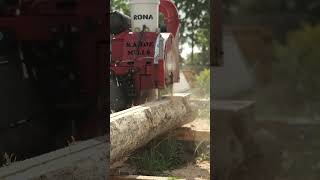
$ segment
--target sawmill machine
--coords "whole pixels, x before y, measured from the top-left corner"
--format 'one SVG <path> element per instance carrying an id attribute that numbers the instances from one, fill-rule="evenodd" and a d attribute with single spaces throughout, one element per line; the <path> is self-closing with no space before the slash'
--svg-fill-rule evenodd
<path id="1" fill-rule="evenodd" d="M 104 135 L 107 128 L 104 122 L 106 115 L 105 108 L 107 92 L 107 58 L 108 47 L 106 34 L 107 22 L 107 6 L 106 1 L 96 0 L 0 0 L 0 115 L 0 158 L 4 152 L 9 154 L 14 153 L 19 160 L 60 147 L 66 146 L 68 138 L 71 142 L 71 136 L 78 140 Z"/>
<path id="2" fill-rule="evenodd" d="M 110 106 L 111 110 L 117 111 L 125 109 L 134 105 L 142 104 L 149 100 L 159 97 L 158 90 L 164 90 L 172 89 L 173 83 L 179 82 L 179 24 L 180 26 L 178 11 L 174 3 L 170 0 L 129 0 L 130 12 L 130 16 L 117 12 L 112 12 L 110 21 L 111 39 L 110 79 Z M 163 17 L 163 23 L 159 22 L 159 17 Z"/>

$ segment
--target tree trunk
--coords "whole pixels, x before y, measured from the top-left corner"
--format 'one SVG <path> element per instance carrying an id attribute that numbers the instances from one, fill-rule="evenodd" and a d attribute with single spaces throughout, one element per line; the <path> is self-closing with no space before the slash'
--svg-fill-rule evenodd
<path id="1" fill-rule="evenodd" d="M 188 101 L 189 97 L 189 94 L 175 94 L 171 97 L 169 96 L 162 100 L 145 104 L 141 106 L 137 106 L 117 113 L 111 114 L 110 119 L 110 138 L 111 142 L 110 157 L 111 164 L 129 155 L 130 153 L 146 144 L 151 140 L 157 136 L 167 132 L 170 130 L 194 120 L 195 116 L 194 110 L 190 106 Z"/>

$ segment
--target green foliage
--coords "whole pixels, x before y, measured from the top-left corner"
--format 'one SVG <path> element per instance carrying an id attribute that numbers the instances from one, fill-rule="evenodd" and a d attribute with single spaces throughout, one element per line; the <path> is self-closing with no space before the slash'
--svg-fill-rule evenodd
<path id="1" fill-rule="evenodd" d="M 210 60 L 209 53 L 205 52 L 201 52 L 199 53 L 195 53 L 192 59 L 191 55 L 188 55 L 187 59 L 183 62 L 183 66 L 187 67 L 191 67 L 195 69 L 195 70 L 199 72 L 203 70 L 209 66 L 210 64 Z"/>
<path id="2" fill-rule="evenodd" d="M 274 63 L 274 79 L 287 84 L 288 89 L 288 93 L 291 93 L 295 98 L 302 99 L 309 104 L 320 103 L 320 69 L 320 53 L 319 49 L 320 45 L 320 25 L 313 26 L 309 25 L 305 25 L 302 29 L 289 33 L 287 37 L 287 41 L 286 45 L 282 45 L 278 43 L 275 46 L 275 54 L 276 60 Z"/>
<path id="3" fill-rule="evenodd" d="M 204 33 L 208 39 L 209 35 L 210 19 L 210 1 L 208 0 L 187 1 L 185 0 L 174 0 L 175 3 L 177 7 L 180 12 L 181 26 L 181 34 L 182 42 L 187 42 L 192 43 L 189 41 L 194 40 L 198 40 L 198 32 L 203 31 L 199 34 Z M 192 35 L 194 32 L 195 36 L 193 37 Z"/>
<path id="4" fill-rule="evenodd" d="M 210 70 L 208 69 L 204 69 L 204 70 L 200 72 L 200 74 L 196 76 L 196 79 L 197 85 L 201 92 L 202 95 L 206 97 L 210 96 Z"/>
<path id="5" fill-rule="evenodd" d="M 209 50 L 210 28 L 210 0 L 199 0 L 195 1 L 183 0 L 174 0 L 175 3 L 179 11 L 180 17 L 180 37 L 182 43 L 188 43 L 192 49 L 196 47 L 200 48 L 202 53 L 209 56 Z M 200 59 L 205 62 L 209 59 Z M 191 59 L 196 57 L 190 56 Z M 190 62 L 186 62 L 187 65 Z"/>
<path id="6" fill-rule="evenodd" d="M 128 0 L 111 0 L 110 3 L 111 10 L 114 11 L 116 10 L 122 12 L 127 15 L 131 14 L 130 13 L 129 7 L 128 4 Z"/>
<path id="7" fill-rule="evenodd" d="M 239 2 L 238 6 L 241 11 L 247 13 L 268 13 L 279 12 L 281 5 L 284 2 L 278 0 L 276 1 L 272 0 L 268 1 L 260 0 L 244 0 L 240 2 Z"/>
<path id="8" fill-rule="evenodd" d="M 197 144 L 196 145 L 195 153 L 197 156 L 197 160 L 202 161 L 210 161 L 210 143 L 205 141 L 202 141 Z"/>
<path id="9" fill-rule="evenodd" d="M 263 14 L 280 13 L 284 14 L 286 13 L 304 15 L 302 14 L 307 14 L 309 17 L 303 20 L 311 19 L 315 20 L 316 17 L 320 17 L 320 3 L 316 0 L 303 0 L 305 1 L 297 0 L 267 0 L 269 1 L 263 0 L 241 0 L 234 1 L 236 0 L 231 0 L 231 6 L 230 4 L 226 7 L 228 8 L 236 6 L 240 12 L 244 13 L 253 14 Z M 304 17 L 298 17 L 301 18 L 306 18 Z"/>
<path id="10" fill-rule="evenodd" d="M 138 169 L 140 174 L 141 173 L 147 175 L 161 175 L 163 171 L 170 170 L 182 163 L 182 145 L 175 140 L 172 136 L 167 136 L 169 137 L 165 139 L 160 142 L 154 141 L 151 142 L 146 148 L 130 157 L 130 162 L 135 165 Z"/>

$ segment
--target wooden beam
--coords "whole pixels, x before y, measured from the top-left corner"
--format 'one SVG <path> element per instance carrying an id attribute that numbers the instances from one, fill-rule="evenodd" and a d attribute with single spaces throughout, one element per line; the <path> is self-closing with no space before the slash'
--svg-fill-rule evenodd
<path id="1" fill-rule="evenodd" d="M 210 141 L 210 131 L 208 130 L 194 130 L 190 128 L 186 127 L 180 127 L 175 130 L 175 137 L 177 140 L 188 141 Z"/>

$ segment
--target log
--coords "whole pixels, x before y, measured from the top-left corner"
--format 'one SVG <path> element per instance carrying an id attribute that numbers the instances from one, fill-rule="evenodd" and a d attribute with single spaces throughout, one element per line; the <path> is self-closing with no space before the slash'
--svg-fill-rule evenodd
<path id="1" fill-rule="evenodd" d="M 167 96 L 160 100 L 155 102 L 151 102 L 140 106 L 133 107 L 129 109 L 119 112 L 110 115 L 110 159 L 111 165 L 116 162 L 127 156 L 135 150 L 145 145 L 154 138 L 176 128 L 194 120 L 196 115 L 195 110 L 190 106 L 189 101 L 190 94 L 184 93 L 178 93 L 171 96 Z"/>
<path id="2" fill-rule="evenodd" d="M 48 153 L 29 159 L 22 161 L 16 162 L 8 166 L 0 168 L 0 179 L 9 180 L 16 180 L 20 179 L 31 180 L 39 180 L 44 179 L 48 180 L 61 179 L 82 179 L 103 180 L 107 179 L 109 170 L 107 162 L 109 158 L 107 152 L 109 144 L 106 141 L 106 137 L 102 137 L 80 142 L 76 142 L 76 144 Z"/>

